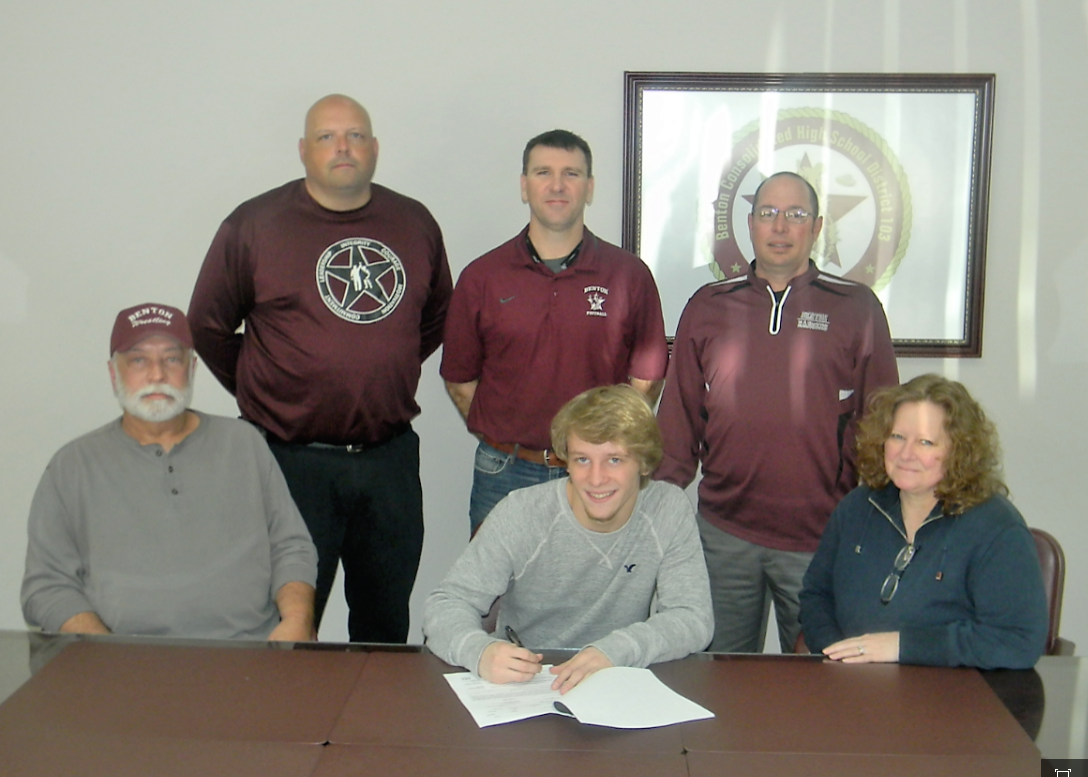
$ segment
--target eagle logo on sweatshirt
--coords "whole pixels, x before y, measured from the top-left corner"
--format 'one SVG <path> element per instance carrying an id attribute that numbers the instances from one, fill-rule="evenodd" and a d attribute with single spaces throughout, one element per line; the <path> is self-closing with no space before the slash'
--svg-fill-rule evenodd
<path id="1" fill-rule="evenodd" d="M 326 248 L 317 262 L 316 278 L 319 294 L 329 310 L 342 319 L 357 324 L 370 324 L 384 319 L 394 311 L 403 297 L 406 287 L 406 277 L 403 263 L 390 248 L 378 241 L 366 238 L 348 238 L 337 242 Z"/>

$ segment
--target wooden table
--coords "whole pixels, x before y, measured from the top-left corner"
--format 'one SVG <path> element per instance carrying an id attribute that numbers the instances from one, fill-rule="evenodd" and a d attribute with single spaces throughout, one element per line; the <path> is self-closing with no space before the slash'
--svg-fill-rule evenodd
<path id="1" fill-rule="evenodd" d="M 46 664 L 0 706 L 0 772 L 11 777 L 165 775 L 304 777 L 519 774 L 610 777 L 732 775 L 1039 775 L 1040 752 L 977 671 L 887 665 L 846 666 L 804 657 L 699 655 L 653 668 L 665 684 L 715 712 L 716 718 L 657 729 L 629 731 L 587 726 L 556 715 L 479 729 L 441 676 L 454 670 L 419 647 L 353 646 L 177 645 L 118 639 L 64 639 L 36 636 Z"/>

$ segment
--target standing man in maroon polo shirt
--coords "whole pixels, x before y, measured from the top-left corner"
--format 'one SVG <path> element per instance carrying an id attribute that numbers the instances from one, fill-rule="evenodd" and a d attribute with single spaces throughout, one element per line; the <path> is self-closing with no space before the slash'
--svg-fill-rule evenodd
<path id="1" fill-rule="evenodd" d="M 530 139 L 524 151 L 520 193 L 530 209 L 530 223 L 518 236 L 472 262 L 460 275 L 447 318 L 441 373 L 453 401 L 480 442 L 476 454 L 469 520 L 474 533 L 495 505 L 510 491 L 566 476 L 565 464 L 548 449 L 551 418 L 568 400 L 590 388 L 630 381 L 653 405 L 659 393 L 668 358 L 659 296 L 650 269 L 637 257 L 594 236 L 584 225 L 584 210 L 593 197 L 592 156 L 588 144 L 575 133 L 555 129 Z"/>
<path id="2" fill-rule="evenodd" d="M 452 287 L 441 231 L 427 209 L 418 202 L 372 182 L 379 151 L 368 114 L 358 102 L 342 95 L 328 95 L 309 108 L 298 150 L 307 175 L 242 204 L 223 222 L 209 250 L 192 296 L 189 316 L 196 348 L 217 378 L 236 398 L 243 417 L 263 429 L 318 549 L 319 563 L 315 617 L 319 621 L 342 558 L 351 641 L 404 642 L 409 630 L 408 603 L 419 562 L 423 538 L 422 494 L 419 478 L 419 441 L 409 422 L 420 412 L 414 399 L 423 361 L 439 347 Z"/>

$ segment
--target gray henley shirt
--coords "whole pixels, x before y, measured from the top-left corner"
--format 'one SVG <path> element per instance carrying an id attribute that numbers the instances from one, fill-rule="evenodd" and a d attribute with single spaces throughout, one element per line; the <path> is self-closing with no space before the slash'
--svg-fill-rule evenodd
<path id="1" fill-rule="evenodd" d="M 22 591 L 23 612 L 27 622 L 53 632 L 75 614 L 93 610 L 114 633 L 209 638 L 265 639 L 280 620 L 274 594 L 287 582 L 316 583 L 316 551 L 279 469 L 264 440 L 253 427 L 242 421 L 198 413 L 200 426 L 168 452 L 157 444 L 141 445 L 122 430 L 119 419 L 64 446 L 51 460 L 33 497 L 28 526 L 29 542 Z"/>

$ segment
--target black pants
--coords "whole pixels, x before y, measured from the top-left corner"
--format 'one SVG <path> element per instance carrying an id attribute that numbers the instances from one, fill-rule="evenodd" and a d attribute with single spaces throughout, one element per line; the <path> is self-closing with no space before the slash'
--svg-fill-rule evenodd
<path id="1" fill-rule="evenodd" d="M 319 624 L 335 578 L 338 562 L 343 562 L 345 597 L 349 609 L 348 632 L 352 642 L 405 643 L 409 629 L 409 601 L 419 564 L 424 534 L 421 485 L 419 478 L 419 437 L 410 430 L 373 449 L 352 453 L 347 450 L 282 443 L 269 439 L 269 446 L 281 468 L 292 495 L 308 527 L 318 552 L 318 572 L 315 606 L 315 624 Z"/>

